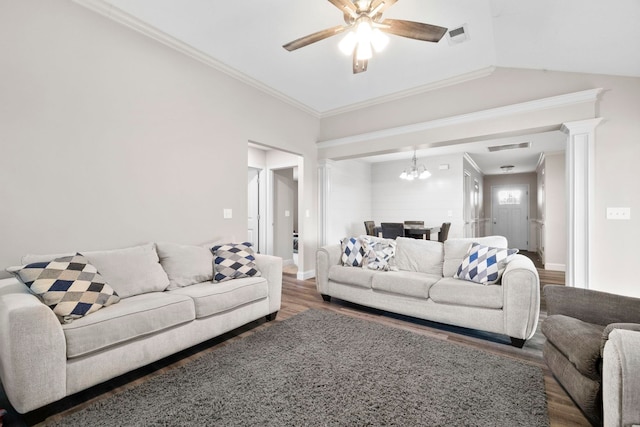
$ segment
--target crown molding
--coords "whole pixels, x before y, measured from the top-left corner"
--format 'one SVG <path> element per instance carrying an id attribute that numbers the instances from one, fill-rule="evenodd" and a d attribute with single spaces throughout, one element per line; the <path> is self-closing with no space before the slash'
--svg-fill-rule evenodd
<path id="1" fill-rule="evenodd" d="M 165 33 L 112 5 L 103 0 L 72 0 L 76 3 L 90 10 L 106 17 L 186 55 L 206 65 L 230 76 L 281 101 L 290 105 L 317 118 L 321 116 L 319 112 L 298 101 L 219 61 L 199 50 Z"/>
<path id="2" fill-rule="evenodd" d="M 346 145 L 353 143 L 419 132 L 443 127 L 460 125 L 485 120 L 501 118 L 512 115 L 526 113 L 596 101 L 603 90 L 602 88 L 592 89 L 525 102 L 501 107 L 424 122 L 386 129 L 318 142 L 316 145 L 319 149 Z"/>
<path id="3" fill-rule="evenodd" d="M 482 175 L 484 175 L 484 173 L 480 168 L 475 161 L 470 155 L 469 153 L 465 152 L 463 155 L 463 157 L 476 172 Z"/>
<path id="4" fill-rule="evenodd" d="M 373 106 L 380 104 L 397 100 L 431 91 L 438 89 L 463 83 L 472 80 L 489 76 L 495 71 L 496 67 L 492 66 L 467 73 L 462 74 L 420 86 L 371 99 L 365 101 L 334 109 L 321 113 L 321 118 L 325 118 Z"/>

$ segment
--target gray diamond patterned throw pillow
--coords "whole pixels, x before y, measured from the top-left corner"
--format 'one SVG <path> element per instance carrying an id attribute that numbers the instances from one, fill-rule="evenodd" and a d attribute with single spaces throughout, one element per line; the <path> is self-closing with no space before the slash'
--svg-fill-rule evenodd
<path id="1" fill-rule="evenodd" d="M 368 249 L 367 260 L 367 266 L 369 269 L 386 271 L 397 271 L 398 269 L 395 263 L 396 241 L 384 241 L 377 239 L 364 238 Z"/>
<path id="2" fill-rule="evenodd" d="M 237 244 L 232 243 L 215 246 L 211 249 L 215 258 L 214 259 L 215 272 L 214 279 L 215 282 L 221 282 L 233 279 L 246 277 L 261 276 L 261 272 L 257 270 L 255 262 L 254 252 L 249 241 Z"/>
<path id="3" fill-rule="evenodd" d="M 505 269 L 507 264 L 518 251 L 518 249 L 498 248 L 485 246 L 478 243 L 472 243 L 457 272 L 454 277 L 482 284 L 493 284 L 497 282 Z"/>
<path id="4" fill-rule="evenodd" d="M 102 308 L 118 302 L 120 298 L 110 285 L 109 286 L 95 268 L 81 253 L 74 256 L 60 257 L 48 262 L 34 263 L 18 267 L 10 267 L 6 270 L 13 274 L 29 288 L 31 292 L 40 298 L 43 303 L 50 307 L 62 323 L 69 323 L 75 319 L 85 316 Z"/>
<path id="5" fill-rule="evenodd" d="M 352 267 L 363 267 L 368 251 L 367 244 L 365 240 L 359 237 L 353 237 L 349 238 L 345 238 L 341 240 L 342 255 L 341 256 L 342 265 Z"/>

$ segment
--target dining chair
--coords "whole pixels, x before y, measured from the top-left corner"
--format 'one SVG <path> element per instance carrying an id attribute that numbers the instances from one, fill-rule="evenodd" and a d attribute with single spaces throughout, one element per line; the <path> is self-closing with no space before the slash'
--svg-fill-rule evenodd
<path id="1" fill-rule="evenodd" d="M 373 221 L 364 221 L 364 224 L 366 232 L 367 235 L 374 236 L 376 235 L 374 229 L 375 231 L 375 222 Z"/>
<path id="2" fill-rule="evenodd" d="M 424 221 L 415 221 L 405 220 L 404 222 L 405 230 L 403 236 L 418 239 L 424 239 L 426 235 L 424 232 L 417 232 L 409 228 L 411 227 L 420 228 L 424 228 Z"/>
<path id="3" fill-rule="evenodd" d="M 404 223 L 381 223 L 382 237 L 384 238 L 395 239 L 398 237 L 404 237 Z"/>
<path id="4" fill-rule="evenodd" d="M 447 222 L 443 223 L 438 234 L 438 241 L 443 243 L 446 239 L 447 241 L 449 231 L 451 224 L 450 222 Z"/>

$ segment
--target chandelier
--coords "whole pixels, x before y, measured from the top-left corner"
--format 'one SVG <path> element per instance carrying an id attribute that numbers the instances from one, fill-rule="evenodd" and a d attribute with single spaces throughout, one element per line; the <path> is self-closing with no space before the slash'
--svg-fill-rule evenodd
<path id="1" fill-rule="evenodd" d="M 421 180 L 429 178 L 431 174 L 426 168 L 423 164 L 417 165 L 416 151 L 414 149 L 414 154 L 413 154 L 411 167 L 409 169 L 405 169 L 399 177 L 405 180 L 411 181 L 415 179 L 421 179 Z"/>

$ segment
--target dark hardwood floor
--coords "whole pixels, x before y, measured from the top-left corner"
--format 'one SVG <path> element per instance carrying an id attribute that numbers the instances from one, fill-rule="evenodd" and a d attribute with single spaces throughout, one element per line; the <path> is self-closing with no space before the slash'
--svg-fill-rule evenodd
<path id="1" fill-rule="evenodd" d="M 438 339 L 446 340 L 525 362 L 543 368 L 550 421 L 551 426 L 590 426 L 588 422 L 557 382 L 548 369 L 542 357 L 542 347 L 544 338 L 539 331 L 520 349 L 509 346 L 507 337 L 454 327 L 393 314 L 360 306 L 335 299 L 331 303 L 324 302 L 316 290 L 314 280 L 298 281 L 294 274 L 286 272 L 283 276 L 283 288 L 282 307 L 277 317 L 273 322 L 257 321 L 208 342 L 96 387 L 77 396 L 73 396 L 29 416 L 27 420 L 17 418 L 14 412 L 5 420 L 5 427 L 22 426 L 44 419 L 39 425 L 44 425 L 48 422 L 85 407 L 95 400 L 101 399 L 136 385 L 177 366 L 183 365 L 207 352 L 215 351 L 219 347 L 243 338 L 275 323 L 280 322 L 308 309 L 328 310 L 406 330 Z M 538 261 L 541 284 L 564 284 L 564 274 L 540 269 L 541 265 Z M 540 322 L 546 317 L 546 311 L 541 309 Z M 4 396 L 0 395 L 0 402 L 4 403 Z M 528 256 L 535 257 L 533 253 L 524 253 Z"/>

